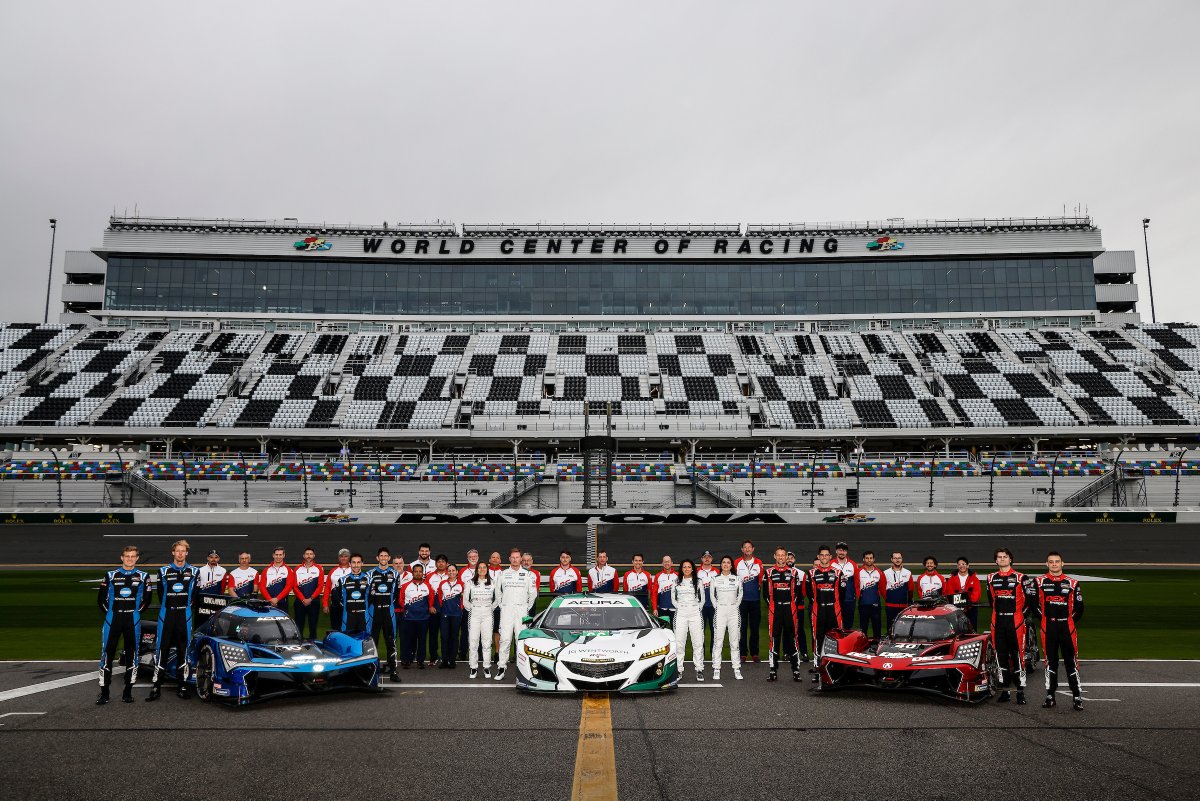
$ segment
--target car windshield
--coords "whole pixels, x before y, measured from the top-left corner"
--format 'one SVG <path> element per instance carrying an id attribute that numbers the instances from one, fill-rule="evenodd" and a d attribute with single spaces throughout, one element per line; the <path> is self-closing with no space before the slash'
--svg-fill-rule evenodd
<path id="1" fill-rule="evenodd" d="M 955 635 L 954 627 L 947 616 L 914 615 L 903 614 L 896 618 L 892 631 L 891 639 L 905 641 L 930 641 L 952 639 Z"/>
<path id="2" fill-rule="evenodd" d="M 544 629 L 570 631 L 605 631 L 649 628 L 651 624 L 646 614 L 641 608 L 624 604 L 619 606 L 565 606 L 548 609 L 545 614 L 540 626 Z"/>
<path id="3" fill-rule="evenodd" d="M 233 621 L 231 638 L 250 644 L 269 645 L 297 643 L 301 641 L 300 634 L 295 624 L 289 617 L 281 616 L 266 616 L 254 618 L 240 618 Z"/>

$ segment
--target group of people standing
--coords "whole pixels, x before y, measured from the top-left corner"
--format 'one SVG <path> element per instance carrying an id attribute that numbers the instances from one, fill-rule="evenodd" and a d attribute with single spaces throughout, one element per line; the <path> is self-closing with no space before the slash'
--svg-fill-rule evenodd
<path id="1" fill-rule="evenodd" d="M 644 554 L 633 554 L 630 569 L 620 574 L 602 550 L 586 573 L 574 565 L 572 553 L 564 549 L 545 581 L 552 595 L 586 591 L 628 593 L 674 628 L 681 663 L 690 647 L 697 680 L 704 681 L 705 653 L 710 654 L 713 679 L 719 679 L 726 642 L 735 679 L 742 679 L 741 665 L 760 662 L 762 607 L 767 606 L 768 680 L 777 681 L 779 666 L 787 659 L 795 680 L 802 680 L 800 662 L 814 661 L 829 630 L 853 627 L 857 610 L 860 629 L 875 638 L 918 596 L 963 594 L 973 626 L 985 584 L 992 599 L 992 637 L 1002 665 L 1002 700 L 1009 700 L 1009 683 L 1016 685 L 1018 703 L 1025 703 L 1025 628 L 1031 619 L 1041 618 L 1048 662 L 1048 705 L 1053 705 L 1058 653 L 1064 657 L 1073 694 L 1080 703 L 1075 627 L 1084 607 L 1078 584 L 1048 563 L 1049 573 L 1035 581 L 1013 570 L 1011 552 L 1001 547 L 995 554 L 998 571 L 981 580 L 965 557 L 958 558 L 955 573 L 941 575 L 936 557 L 926 557 L 919 575 L 906 569 L 902 552 L 891 552 L 888 568 L 878 568 L 873 551 L 863 551 L 861 564 L 851 560 L 846 542 L 819 546 L 811 567 L 797 567 L 795 553 L 778 546 L 769 565 L 755 556 L 755 543 L 746 539 L 738 557 L 724 556 L 717 562 L 707 549 L 698 562 L 683 558 L 677 573 L 672 556 L 663 556 L 657 573 L 646 570 Z M 258 597 L 290 613 L 302 634 L 314 639 L 323 614 L 333 630 L 367 633 L 383 652 L 391 680 L 400 682 L 399 669 L 430 664 L 450 670 L 466 659 L 472 680 L 482 674 L 496 680 L 504 679 L 513 643 L 535 609 L 542 581 L 530 551 L 511 549 L 506 567 L 498 550 L 484 562 L 475 548 L 468 551 L 462 568 L 422 542 L 412 563 L 380 546 L 369 569 L 362 554 L 342 548 L 332 569 L 317 563 L 315 549 L 306 547 L 298 564 L 288 566 L 285 548 L 274 548 L 270 564 L 255 569 L 250 552 L 239 553 L 237 567 L 226 570 L 214 549 L 201 567 L 188 564 L 189 544 L 181 539 L 172 545 L 172 561 L 156 571 L 160 600 L 151 701 L 160 698 L 165 658 L 173 646 L 184 654 L 203 596 Z M 126 663 L 136 666 L 138 620 L 151 599 L 149 575 L 135 568 L 141 551 L 130 545 L 121 552 L 122 566 L 105 574 L 97 600 L 104 614 L 99 703 L 108 703 L 113 661 L 122 635 Z M 131 701 L 135 667 L 126 674 L 123 700 Z M 182 664 L 178 695 L 187 697 L 186 664 Z"/>

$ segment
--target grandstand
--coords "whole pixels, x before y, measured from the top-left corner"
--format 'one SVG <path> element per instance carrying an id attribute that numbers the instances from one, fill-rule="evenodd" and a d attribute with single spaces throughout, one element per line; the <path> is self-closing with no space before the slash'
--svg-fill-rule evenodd
<path id="1" fill-rule="evenodd" d="M 62 323 L 0 325 L 0 431 L 9 447 L 0 475 L 0 504 L 45 504 L 50 483 L 56 503 L 299 507 L 580 506 L 592 481 L 618 486 L 612 502 L 623 506 L 887 506 L 1060 505 L 1080 491 L 1094 505 L 1189 497 L 1198 462 L 1185 454 L 1200 430 L 1200 328 L 1189 324 L 1143 324 L 1137 316 L 1132 254 L 1104 251 L 1098 229 L 1086 218 L 697 226 L 305 226 L 293 223 L 114 217 L 95 251 L 68 254 Z M 588 452 L 605 451 L 599 472 Z"/>

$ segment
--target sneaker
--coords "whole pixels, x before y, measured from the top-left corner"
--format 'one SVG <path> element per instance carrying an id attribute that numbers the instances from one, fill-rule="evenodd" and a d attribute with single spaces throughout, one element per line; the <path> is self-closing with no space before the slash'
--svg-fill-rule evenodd
<path id="1" fill-rule="evenodd" d="M 122 701 L 126 703 L 133 703 L 135 699 L 134 700 L 132 689 L 133 691 L 133 686 L 127 684 L 124 689 L 122 695 Z"/>
<path id="2" fill-rule="evenodd" d="M 741 662 L 743 663 L 747 663 L 751 660 L 749 656 L 742 655 L 744 656 L 741 656 Z"/>
<path id="3" fill-rule="evenodd" d="M 159 700 L 161 693 L 161 689 L 156 686 L 151 689 L 149 694 L 145 700 L 148 702 L 151 702 Z"/>
<path id="4" fill-rule="evenodd" d="M 485 678 L 488 679 L 492 678 L 491 670 L 487 667 L 483 667 L 483 673 Z"/>
<path id="5" fill-rule="evenodd" d="M 176 694 L 178 698 L 182 700 L 186 700 L 190 698 L 190 692 L 187 686 L 183 685 L 178 688 Z"/>
<path id="6" fill-rule="evenodd" d="M 798 670 L 793 671 L 793 677 L 794 681 L 798 682 L 802 681 L 802 673 Z"/>
<path id="7" fill-rule="evenodd" d="M 712 676 L 713 681 L 720 681 L 721 673 L 719 669 L 714 669 Z"/>
<path id="8" fill-rule="evenodd" d="M 703 667 L 701 667 L 696 670 L 696 674 L 695 679 L 698 682 L 703 682 L 704 678 Z"/>
<path id="9" fill-rule="evenodd" d="M 739 681 L 743 679 L 743 677 L 740 670 L 736 669 L 733 672 L 735 680 L 739 680 Z"/>
<path id="10" fill-rule="evenodd" d="M 498 669 L 495 678 L 496 682 L 504 679 L 506 672 L 506 666 L 502 665 Z"/>
<path id="11" fill-rule="evenodd" d="M 1016 694 L 1016 705 L 1026 705 L 1027 703 L 1026 697 L 1024 691 L 1018 690 Z"/>
<path id="12" fill-rule="evenodd" d="M 768 672 L 767 681 L 772 682 L 777 681 L 777 673 L 774 669 Z"/>
<path id="13" fill-rule="evenodd" d="M 1009 690 L 1003 690 L 997 700 L 1001 703 L 1008 703 L 1011 699 L 1011 694 Z"/>
<path id="14" fill-rule="evenodd" d="M 1077 696 L 1073 698 L 1073 709 L 1076 711 L 1081 711 L 1083 708 L 1083 699 Z"/>
<path id="15" fill-rule="evenodd" d="M 96 700 L 96 705 L 104 705 L 109 703 L 110 700 L 109 687 L 102 687 Z"/>
<path id="16" fill-rule="evenodd" d="M 479 672 L 477 668 L 471 668 L 469 675 L 469 679 L 476 679 Z"/>
<path id="17" fill-rule="evenodd" d="M 1047 695 L 1044 701 L 1042 707 L 1048 709 L 1056 707 L 1056 698 L 1052 695 Z"/>

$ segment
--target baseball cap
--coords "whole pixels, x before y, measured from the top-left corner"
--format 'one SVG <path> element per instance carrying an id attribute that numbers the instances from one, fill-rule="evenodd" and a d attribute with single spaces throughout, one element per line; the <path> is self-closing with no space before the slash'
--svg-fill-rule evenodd
<path id="1" fill-rule="evenodd" d="M 712 557 L 713 555 L 711 551 L 712 550 L 705 550 L 702 554 L 702 556 L 707 556 Z"/>
<path id="2" fill-rule="evenodd" d="M 220 554 L 219 553 L 216 549 L 213 549 L 208 552 L 208 556 L 210 557 L 215 556 L 219 558 L 220 558 Z"/>
<path id="3" fill-rule="evenodd" d="M 842 549 L 849 550 L 847 543 L 843 541 L 841 541 L 836 544 L 835 549 Z"/>

